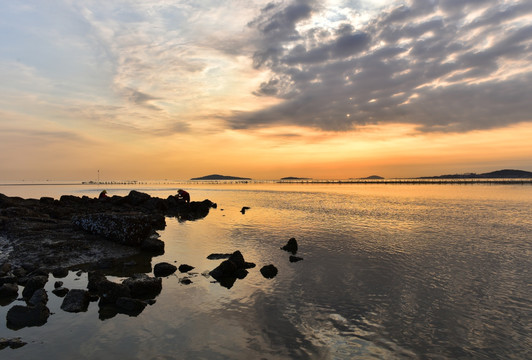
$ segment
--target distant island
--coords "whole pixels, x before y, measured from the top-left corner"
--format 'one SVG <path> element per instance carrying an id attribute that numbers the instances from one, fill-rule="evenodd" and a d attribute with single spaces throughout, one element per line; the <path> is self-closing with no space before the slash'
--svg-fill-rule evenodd
<path id="1" fill-rule="evenodd" d="M 367 180 L 381 180 L 385 178 L 377 175 L 372 175 L 364 178 L 362 178 L 360 179 Z"/>
<path id="2" fill-rule="evenodd" d="M 284 177 L 279 180 L 312 180 L 312 178 L 308 178 L 296 177 Z"/>
<path id="3" fill-rule="evenodd" d="M 203 176 L 203 177 L 192 178 L 189 180 L 253 180 L 250 178 L 238 177 L 232 176 L 228 176 L 216 174 L 212 174 L 212 175 Z"/>
<path id="4" fill-rule="evenodd" d="M 456 174 L 442 175 L 430 177 L 421 177 L 418 179 L 518 179 L 525 178 L 527 179 L 532 178 L 532 172 L 520 170 L 505 169 L 486 173 L 478 174 L 474 173 Z"/>

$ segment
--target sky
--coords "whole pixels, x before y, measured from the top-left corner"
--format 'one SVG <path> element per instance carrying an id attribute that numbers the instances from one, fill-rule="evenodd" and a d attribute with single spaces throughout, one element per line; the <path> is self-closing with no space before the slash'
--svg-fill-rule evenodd
<path id="1" fill-rule="evenodd" d="M 214 0 L 196 1 L 154 0 L 147 1 L 37 0 L 0 2 L 0 180 L 95 180 L 99 170 L 101 180 L 179 180 L 211 174 L 220 174 L 265 179 L 293 176 L 321 179 L 342 179 L 380 175 L 388 178 L 426 176 L 511 169 L 532 170 L 532 2 L 528 0 L 426 0 L 392 1 L 345 0 L 311 1 Z"/>

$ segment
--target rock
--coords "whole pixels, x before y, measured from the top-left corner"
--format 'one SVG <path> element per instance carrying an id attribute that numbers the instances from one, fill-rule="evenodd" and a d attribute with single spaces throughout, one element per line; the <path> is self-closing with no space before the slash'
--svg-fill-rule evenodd
<path id="1" fill-rule="evenodd" d="M 9 284 L 7 283 L 16 284 L 18 280 L 17 277 L 13 276 L 3 276 L 5 277 L 0 277 L 0 286 L 4 284 Z"/>
<path id="2" fill-rule="evenodd" d="M 55 289 L 59 288 L 63 286 L 63 282 L 61 281 L 56 281 L 54 284 L 54 289 Z"/>
<path id="3" fill-rule="evenodd" d="M 77 313 L 78 312 L 86 312 L 88 308 L 90 301 L 89 292 L 85 290 L 79 289 L 71 289 L 66 295 L 62 302 L 61 309 L 67 312 Z"/>
<path id="4" fill-rule="evenodd" d="M 180 283 L 185 284 L 183 285 L 188 285 L 192 283 L 192 279 L 191 281 L 190 279 L 186 277 L 182 279 L 180 279 Z"/>
<path id="5" fill-rule="evenodd" d="M 135 206 L 137 206 L 151 199 L 151 195 L 144 193 L 134 190 L 133 190 L 123 199 L 129 204 Z"/>
<path id="6" fill-rule="evenodd" d="M 165 246 L 164 242 L 158 239 L 154 238 L 149 238 L 144 240 L 141 244 L 141 250 L 147 252 L 151 253 L 155 255 L 160 255 L 164 254 L 164 250 Z"/>
<path id="7" fill-rule="evenodd" d="M 126 285 L 112 282 L 106 279 L 98 283 L 98 294 L 100 297 L 100 303 L 109 303 L 114 304 L 119 297 L 130 297 L 131 293 L 130 288 Z"/>
<path id="8" fill-rule="evenodd" d="M 107 279 L 106 278 L 101 272 L 97 271 L 89 271 L 88 276 L 88 280 L 87 289 L 91 292 L 98 292 L 98 286 L 102 281 L 106 281 Z"/>
<path id="9" fill-rule="evenodd" d="M 226 254 L 214 253 L 207 256 L 207 259 L 212 260 L 227 259 L 233 254 Z"/>
<path id="10" fill-rule="evenodd" d="M 151 234 L 153 230 L 150 216 L 138 213 L 96 213 L 98 214 L 77 215 L 72 218 L 72 222 L 75 227 L 118 243 L 131 246 L 140 246 L 143 241 Z"/>
<path id="11" fill-rule="evenodd" d="M 245 214 L 246 210 L 248 210 L 251 208 L 249 207 L 246 206 L 242 207 L 242 208 L 240 212 L 243 214 Z"/>
<path id="12" fill-rule="evenodd" d="M 245 266 L 250 266 L 251 263 L 246 263 L 243 256 L 240 251 L 235 251 L 228 259 L 224 261 L 216 268 L 208 273 L 223 286 L 228 288 L 232 287 L 237 278 L 243 279 L 248 273 Z"/>
<path id="13" fill-rule="evenodd" d="M 6 262 L 0 268 L 0 276 L 5 276 L 11 271 L 12 267 L 10 263 Z"/>
<path id="14" fill-rule="evenodd" d="M 32 296 L 28 301 L 28 305 L 36 306 L 41 305 L 46 305 L 46 304 L 48 300 L 48 296 L 46 290 L 42 288 L 35 291 Z"/>
<path id="15" fill-rule="evenodd" d="M 187 264 L 182 264 L 179 266 L 179 270 L 181 273 L 185 273 L 190 271 L 194 269 L 194 267 Z"/>
<path id="16" fill-rule="evenodd" d="M 67 288 L 62 287 L 52 290 L 52 292 L 53 294 L 61 298 L 66 296 L 69 291 L 69 289 Z"/>
<path id="17" fill-rule="evenodd" d="M 52 275 L 56 278 L 63 278 L 67 277 L 69 273 L 68 269 L 64 268 L 57 268 L 52 271 Z"/>
<path id="18" fill-rule="evenodd" d="M 150 277 L 145 274 L 136 274 L 135 276 L 124 280 L 122 284 L 128 287 L 132 296 L 125 296 L 139 299 L 143 299 L 152 298 L 156 296 L 161 292 L 162 288 L 162 279 L 157 277 Z"/>
<path id="19" fill-rule="evenodd" d="M 303 260 L 303 258 L 295 256 L 292 256 L 292 254 L 289 258 L 289 260 L 291 263 L 296 262 Z"/>
<path id="20" fill-rule="evenodd" d="M 116 305 L 120 310 L 120 312 L 132 316 L 137 316 L 144 310 L 147 305 L 145 302 L 135 299 L 122 297 L 116 300 Z"/>
<path id="21" fill-rule="evenodd" d="M 11 338 L 13 339 L 0 338 L 0 350 L 9 347 L 12 349 L 16 349 L 21 347 L 27 344 L 27 343 L 22 341 L 21 338 Z"/>
<path id="22" fill-rule="evenodd" d="M 48 280 L 47 276 L 37 275 L 39 276 L 34 276 L 28 279 L 27 283 L 26 281 L 25 287 L 22 293 L 22 296 L 26 299 L 32 298 L 31 297 L 35 291 L 39 289 L 44 287 Z"/>
<path id="23" fill-rule="evenodd" d="M 40 305 L 32 307 L 28 306 L 14 305 L 8 312 L 6 317 L 7 323 L 7 327 L 13 330 L 17 330 L 26 327 L 37 326 L 41 326 L 45 324 L 50 314 L 49 310 L 46 306 Z"/>
<path id="24" fill-rule="evenodd" d="M 0 299 L 16 299 L 18 295 L 18 285 L 16 284 L 11 283 L 7 283 L 0 286 Z"/>
<path id="25" fill-rule="evenodd" d="M 276 276 L 278 272 L 277 268 L 274 265 L 270 264 L 270 265 L 263 266 L 260 270 L 260 271 L 264 278 L 270 279 Z"/>
<path id="26" fill-rule="evenodd" d="M 297 242 L 295 238 L 290 238 L 285 246 L 284 245 L 281 249 L 291 253 L 294 255 L 296 254 L 298 250 L 298 246 Z"/>
<path id="27" fill-rule="evenodd" d="M 177 269 L 177 267 L 171 264 L 164 262 L 155 265 L 153 270 L 154 274 L 154 276 L 159 277 L 165 277 L 170 275 L 174 273 Z"/>

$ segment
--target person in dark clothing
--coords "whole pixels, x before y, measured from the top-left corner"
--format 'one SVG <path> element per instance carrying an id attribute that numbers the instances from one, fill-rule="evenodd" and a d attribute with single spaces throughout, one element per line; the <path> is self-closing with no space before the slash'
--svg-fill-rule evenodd
<path id="1" fill-rule="evenodd" d="M 100 199 L 108 198 L 107 192 L 108 191 L 104 190 L 100 193 L 99 198 Z"/>
<path id="2" fill-rule="evenodd" d="M 177 193 L 178 200 L 184 201 L 188 203 L 190 203 L 190 196 L 188 192 L 184 190 L 180 189 L 179 189 Z"/>

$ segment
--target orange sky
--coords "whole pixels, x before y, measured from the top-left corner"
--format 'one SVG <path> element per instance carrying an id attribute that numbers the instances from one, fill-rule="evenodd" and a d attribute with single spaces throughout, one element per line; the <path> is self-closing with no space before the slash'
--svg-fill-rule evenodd
<path id="1" fill-rule="evenodd" d="M 105 4 L 80 3 L 55 5 L 8 3 L 0 5 L 0 34 L 0 63 L 0 180 L 95 180 L 99 169 L 102 180 L 187 179 L 214 173 L 263 179 L 275 179 L 287 176 L 342 179 L 378 175 L 386 177 L 411 177 L 470 172 L 480 173 L 509 168 L 532 171 L 532 102 L 528 99 L 532 89 L 532 33 L 530 26 L 532 7 L 525 1 L 487 2 L 475 5 L 446 3 L 421 6 L 417 2 L 325 1 L 288 1 L 270 6 L 268 1 L 242 2 L 234 0 L 207 7 L 179 1 L 158 1 L 148 4 L 115 3 Z"/>

